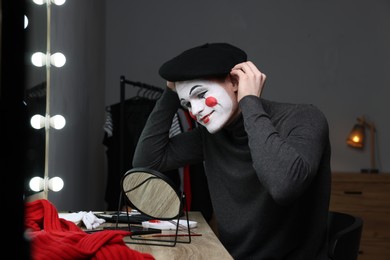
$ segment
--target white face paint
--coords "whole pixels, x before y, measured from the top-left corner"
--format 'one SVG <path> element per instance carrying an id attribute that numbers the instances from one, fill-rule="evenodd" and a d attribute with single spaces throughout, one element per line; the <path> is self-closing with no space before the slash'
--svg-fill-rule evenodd
<path id="1" fill-rule="evenodd" d="M 189 110 L 190 114 L 197 122 L 206 127 L 211 134 L 216 132 L 226 125 L 238 107 L 237 102 L 233 102 L 233 92 L 229 93 L 224 87 L 215 81 L 205 80 L 191 80 L 187 81 L 175 82 L 176 90 L 182 106 Z"/>

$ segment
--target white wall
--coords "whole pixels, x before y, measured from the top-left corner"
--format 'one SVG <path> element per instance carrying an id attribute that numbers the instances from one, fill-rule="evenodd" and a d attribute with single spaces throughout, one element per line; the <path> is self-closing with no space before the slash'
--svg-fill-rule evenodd
<path id="1" fill-rule="evenodd" d="M 267 1 L 251 0 L 235 1 L 227 0 L 169 1 L 87 0 L 82 1 L 68 0 L 61 8 L 53 8 L 53 49 L 57 47 L 67 55 L 67 63 L 65 67 L 52 73 L 53 86 L 52 95 L 53 113 L 63 113 L 68 123 L 64 131 L 52 133 L 50 151 L 50 174 L 61 176 L 65 181 L 64 190 L 56 194 L 50 193 L 49 198 L 61 210 L 90 210 L 103 208 L 106 172 L 104 147 L 102 143 L 105 106 L 119 102 L 119 78 L 121 74 L 132 80 L 163 87 L 165 82 L 158 76 L 158 69 L 162 63 L 188 48 L 208 42 L 229 42 L 247 51 L 250 60 L 254 61 L 267 75 L 267 84 L 263 97 L 278 101 L 312 103 L 321 108 L 329 120 L 332 149 L 332 167 L 334 171 L 356 171 L 369 166 L 369 150 L 357 151 L 346 146 L 345 139 L 358 116 L 365 115 L 376 124 L 378 131 L 378 151 L 381 158 L 379 166 L 383 172 L 390 172 L 390 124 L 388 115 L 390 90 L 390 74 L 386 72 L 390 67 L 390 2 L 385 0 L 304 1 L 290 0 Z"/>

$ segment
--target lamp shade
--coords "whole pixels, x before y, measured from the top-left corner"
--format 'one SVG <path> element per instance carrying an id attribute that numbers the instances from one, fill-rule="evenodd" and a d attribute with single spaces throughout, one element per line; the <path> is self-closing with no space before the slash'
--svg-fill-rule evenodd
<path id="1" fill-rule="evenodd" d="M 365 140 L 366 136 L 365 135 L 365 129 L 368 128 L 370 133 L 370 155 L 371 167 L 367 169 L 361 169 L 361 172 L 368 173 L 378 173 L 379 169 L 376 168 L 375 157 L 375 135 L 376 131 L 375 127 L 373 123 L 366 120 L 364 116 L 360 116 L 362 117 L 357 118 L 358 123 L 354 125 L 354 126 L 347 138 L 346 143 L 353 148 L 362 149 L 364 148 Z"/>
<path id="2" fill-rule="evenodd" d="M 355 124 L 349 135 L 347 139 L 347 144 L 350 146 L 358 148 L 363 148 L 364 146 L 365 133 L 365 129 L 364 125 L 360 124 Z"/>

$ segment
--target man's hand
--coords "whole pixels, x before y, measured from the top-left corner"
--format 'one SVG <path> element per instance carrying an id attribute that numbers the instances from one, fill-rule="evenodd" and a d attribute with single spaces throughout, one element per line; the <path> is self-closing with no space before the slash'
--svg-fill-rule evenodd
<path id="1" fill-rule="evenodd" d="M 237 79 L 238 83 L 238 87 L 237 100 L 238 102 L 244 97 L 248 95 L 254 95 L 260 97 L 264 86 L 265 85 L 266 75 L 259 71 L 255 65 L 250 61 L 239 63 L 233 67 L 230 73 L 231 76 Z"/>

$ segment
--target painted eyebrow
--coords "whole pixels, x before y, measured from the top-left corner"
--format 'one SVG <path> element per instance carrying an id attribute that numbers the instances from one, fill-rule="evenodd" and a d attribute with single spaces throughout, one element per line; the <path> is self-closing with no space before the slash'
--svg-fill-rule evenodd
<path id="1" fill-rule="evenodd" d="M 203 85 L 196 85 L 192 87 L 189 93 L 190 96 L 193 91 L 195 89 L 202 86 Z"/>
<path id="2" fill-rule="evenodd" d="M 191 94 L 196 88 L 201 87 L 203 86 L 201 85 L 197 85 L 193 86 L 190 90 L 189 95 L 191 95 Z M 180 101 L 185 101 L 185 99 L 181 98 Z"/>

